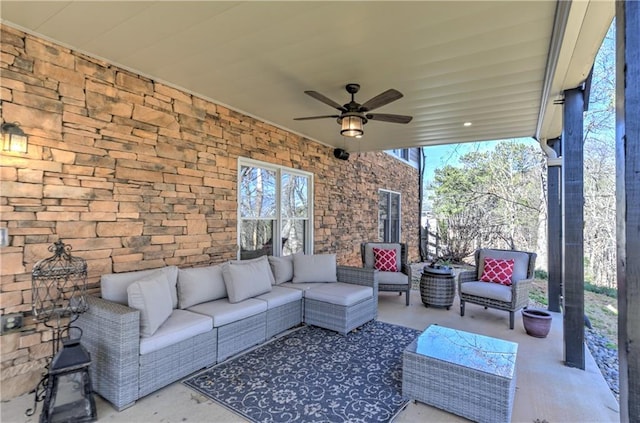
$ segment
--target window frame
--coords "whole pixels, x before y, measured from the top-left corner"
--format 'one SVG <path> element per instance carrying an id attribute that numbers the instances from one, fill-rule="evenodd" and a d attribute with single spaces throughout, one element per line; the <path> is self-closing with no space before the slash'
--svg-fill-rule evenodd
<path id="1" fill-rule="evenodd" d="M 378 237 L 380 233 L 381 218 L 380 217 L 380 197 L 383 192 L 387 195 L 387 206 L 389 211 L 387 220 L 389 224 L 382 239 L 378 240 L 381 242 L 390 242 L 397 243 L 401 242 L 402 236 L 402 212 L 401 214 L 402 206 L 402 196 L 400 192 L 398 192 L 386 189 L 378 189 Z M 397 195 L 398 199 L 398 215 L 397 226 L 398 240 L 391 240 L 391 215 L 392 195 Z"/>
<path id="2" fill-rule="evenodd" d="M 248 220 L 264 220 L 273 221 L 275 226 L 274 232 L 278 234 L 282 234 L 283 221 L 288 219 L 297 220 L 306 220 L 304 250 L 305 254 L 313 254 L 314 220 L 314 174 L 309 172 L 284 166 L 242 157 L 238 157 L 236 175 L 237 173 L 237 222 L 236 226 L 237 236 L 237 259 L 241 259 L 241 231 L 243 221 Z M 243 166 L 259 168 L 275 172 L 275 218 L 244 218 L 241 216 L 242 186 L 242 175 L 241 170 Z M 307 178 L 307 207 L 308 213 L 307 218 L 300 218 L 284 217 L 282 210 L 282 191 L 283 173 L 293 176 Z M 272 253 L 275 256 L 281 256 L 283 248 L 280 236 L 275 237 Z"/>

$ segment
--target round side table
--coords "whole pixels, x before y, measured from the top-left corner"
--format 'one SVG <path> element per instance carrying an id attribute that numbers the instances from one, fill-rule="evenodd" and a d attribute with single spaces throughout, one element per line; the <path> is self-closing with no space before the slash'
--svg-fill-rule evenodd
<path id="1" fill-rule="evenodd" d="M 432 272 L 427 268 L 425 268 L 422 274 L 420 282 L 420 290 L 422 302 L 425 306 L 446 307 L 447 311 L 452 306 L 455 294 L 455 276 L 450 273 L 442 273 Z"/>

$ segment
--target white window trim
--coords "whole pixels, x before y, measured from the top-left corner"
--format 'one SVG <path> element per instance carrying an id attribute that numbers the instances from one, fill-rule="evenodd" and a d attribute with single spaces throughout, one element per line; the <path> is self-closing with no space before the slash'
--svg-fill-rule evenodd
<path id="1" fill-rule="evenodd" d="M 283 172 L 295 176 L 302 176 L 309 179 L 308 194 L 308 236 L 305 242 L 305 254 L 313 254 L 314 224 L 314 174 L 312 173 L 288 167 L 260 161 L 243 157 L 238 157 L 236 173 L 237 175 L 237 222 L 236 226 L 237 238 L 236 242 L 237 254 L 237 258 L 240 259 L 240 245 L 241 241 L 240 237 L 241 213 L 241 178 L 240 169 L 244 166 L 257 167 L 275 171 L 277 184 L 276 195 L 276 233 L 281 233 L 282 226 L 281 205 L 281 180 Z M 278 243 L 277 251 L 274 250 L 274 255 L 281 255 L 281 245 Z M 274 220 L 267 218 L 257 218 L 253 220 Z"/>
<path id="2" fill-rule="evenodd" d="M 398 192 L 382 188 L 377 191 L 380 192 L 385 192 L 398 195 L 399 200 L 398 204 L 399 208 L 398 213 L 399 218 L 398 225 L 399 225 L 398 230 L 398 242 L 402 242 L 402 193 Z M 379 194 L 378 196 L 378 229 L 380 225 L 379 200 Z"/>

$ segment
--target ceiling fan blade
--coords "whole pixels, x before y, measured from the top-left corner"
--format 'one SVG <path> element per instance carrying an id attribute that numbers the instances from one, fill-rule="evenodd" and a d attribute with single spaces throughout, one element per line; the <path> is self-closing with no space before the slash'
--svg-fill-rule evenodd
<path id="1" fill-rule="evenodd" d="M 405 124 L 410 122 L 412 120 L 412 116 L 401 115 L 391 114 L 366 114 L 366 118 L 370 120 L 385 121 L 383 122 L 398 123 Z"/>
<path id="2" fill-rule="evenodd" d="M 328 118 L 336 118 L 336 119 L 340 117 L 340 115 L 324 115 L 322 116 L 303 117 L 298 118 L 294 118 L 294 120 L 310 120 Z"/>
<path id="3" fill-rule="evenodd" d="M 398 91 L 394 89 L 390 89 L 372 98 L 360 106 L 360 110 L 364 112 L 372 110 L 380 107 L 397 100 L 403 97 L 403 94 Z"/>
<path id="4" fill-rule="evenodd" d="M 345 112 L 347 111 L 343 106 L 323 95 L 315 91 L 304 91 L 305 93 L 313 98 L 326 104 L 341 111 Z"/>

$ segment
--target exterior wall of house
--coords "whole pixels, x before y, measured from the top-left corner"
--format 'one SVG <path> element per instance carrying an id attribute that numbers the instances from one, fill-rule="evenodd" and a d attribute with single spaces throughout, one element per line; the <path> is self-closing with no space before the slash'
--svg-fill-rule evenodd
<path id="1" fill-rule="evenodd" d="M 221 106 L 210 101 L 72 51 L 4 25 L 1 29 L 1 97 L 3 122 L 18 122 L 29 137 L 28 154 L 2 153 L 0 171 L 0 226 L 9 228 L 10 245 L 1 248 L 0 305 L 2 314 L 31 311 L 31 270 L 36 261 L 50 256 L 49 246 L 59 238 L 73 247 L 72 254 L 86 259 L 92 292 L 98 292 L 100 274 L 175 265 L 184 267 L 218 263 L 237 257 L 237 160 L 240 156 L 314 173 L 314 252 L 336 252 L 339 264 L 360 266 L 359 242 L 378 239 L 378 189 L 393 190 L 402 194 L 402 241 L 408 243 L 410 260 L 418 260 L 419 224 L 418 173 L 415 168 L 383 152 L 352 154 L 348 162 L 334 159 L 331 148 Z M 6 400 L 33 389 L 40 378 L 47 357 L 51 354 L 51 331 L 26 316 L 23 331 L 1 335 L 1 400 Z"/>

